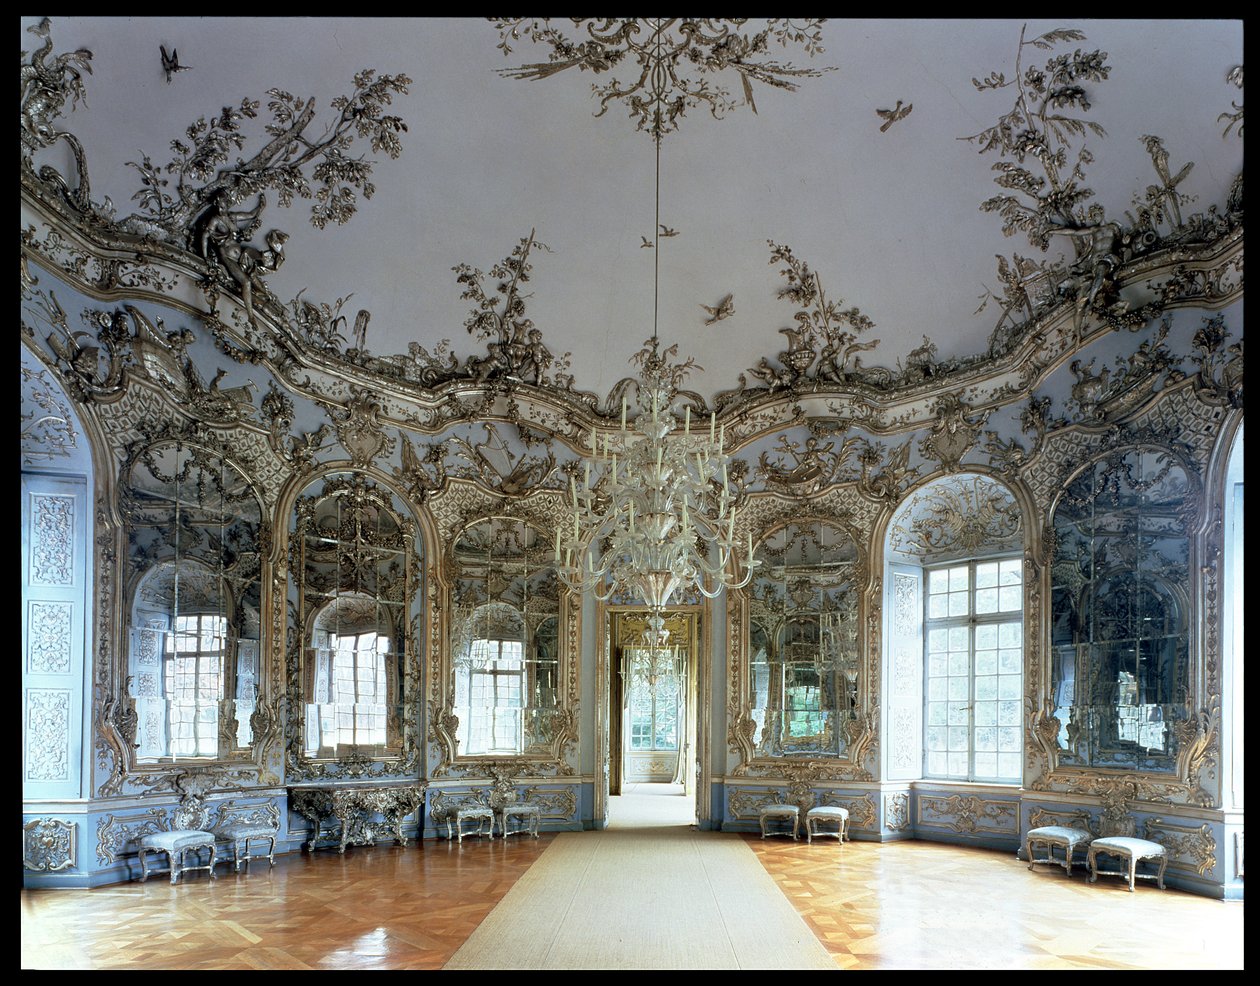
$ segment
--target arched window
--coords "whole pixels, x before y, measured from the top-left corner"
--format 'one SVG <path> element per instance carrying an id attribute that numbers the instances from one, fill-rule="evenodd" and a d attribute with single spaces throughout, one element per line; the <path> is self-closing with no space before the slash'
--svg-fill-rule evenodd
<path id="1" fill-rule="evenodd" d="M 978 473 L 943 477 L 914 492 L 896 511 L 889 526 L 886 545 L 888 604 L 887 719 L 890 724 L 886 769 L 889 780 L 924 778 L 1018 784 L 1022 781 L 1023 739 L 1023 671 L 1024 661 L 1022 523 L 1019 508 L 1010 491 L 998 481 Z"/>

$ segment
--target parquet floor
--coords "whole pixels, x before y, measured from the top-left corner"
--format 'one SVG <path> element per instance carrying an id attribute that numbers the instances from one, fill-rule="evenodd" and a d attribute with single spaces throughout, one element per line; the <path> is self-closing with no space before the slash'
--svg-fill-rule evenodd
<path id="1" fill-rule="evenodd" d="M 465 840 L 462 847 L 437 839 L 404 850 L 389 846 L 282 855 L 273 869 L 253 863 L 238 876 L 220 865 L 215 882 L 198 872 L 172 888 L 164 877 L 84 891 L 22 890 L 22 967 L 29 969 L 297 969 L 361 968 L 440 969 L 555 837 L 544 833 L 541 839 Z M 742 836 L 842 969 L 933 968 L 989 969 L 1094 968 L 1102 969 L 1243 968 L 1243 907 L 1141 883 L 1132 895 L 1117 877 L 1089 886 L 1083 873 L 1068 879 L 1061 869 L 1039 867 L 1032 873 L 1010 853 L 925 843 L 805 842 Z"/>
<path id="2" fill-rule="evenodd" d="M 236 876 L 229 867 L 218 867 L 214 882 L 203 872 L 184 877 L 172 888 L 166 876 L 90 890 L 22 890 L 22 968 L 27 969 L 440 969 L 555 837 L 545 832 L 540 838 L 466 839 L 462 846 L 438 839 L 404 849 L 393 846 L 351 847 L 343 857 L 332 850 L 279 856 L 274 868 L 253 861 Z"/>
<path id="3" fill-rule="evenodd" d="M 1076 867 L 1070 880 L 1062 869 L 1040 866 L 1031 871 L 1011 853 L 914 841 L 881 844 L 824 839 L 809 846 L 803 841 L 746 835 L 749 845 L 842 969 L 1243 969 L 1243 903 L 1217 901 L 1140 881 L 1132 894 L 1123 879 L 1103 877 L 1092 886 Z"/>

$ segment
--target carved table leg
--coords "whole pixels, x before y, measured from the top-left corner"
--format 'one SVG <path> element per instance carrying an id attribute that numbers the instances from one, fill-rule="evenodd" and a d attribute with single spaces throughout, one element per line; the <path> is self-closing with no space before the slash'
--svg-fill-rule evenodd
<path id="1" fill-rule="evenodd" d="M 348 839 L 352 830 L 351 819 L 352 811 L 333 812 L 339 822 L 341 827 L 338 851 L 340 854 L 344 854 L 348 843 Z"/>
<path id="2" fill-rule="evenodd" d="M 402 811 L 394 811 L 386 813 L 386 819 L 387 823 L 394 832 L 396 841 L 398 845 L 404 848 L 408 845 L 408 840 L 403 833 L 403 824 L 405 816 Z"/>

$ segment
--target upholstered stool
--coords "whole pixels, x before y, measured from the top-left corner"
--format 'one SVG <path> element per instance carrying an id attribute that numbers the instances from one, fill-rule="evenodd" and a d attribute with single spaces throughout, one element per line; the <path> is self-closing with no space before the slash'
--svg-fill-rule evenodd
<path id="1" fill-rule="evenodd" d="M 1134 879 L 1156 879 L 1159 889 L 1164 889 L 1164 874 L 1167 864 L 1167 851 L 1160 843 L 1134 837 L 1113 836 L 1096 839 L 1091 843 L 1087 855 L 1087 860 L 1090 870 L 1089 883 L 1095 883 L 1098 875 L 1110 875 L 1127 876 L 1129 892 L 1135 891 Z M 1127 860 L 1127 870 L 1114 870 L 1098 869 L 1097 857 L 1100 852 Z M 1140 860 L 1158 860 L 1158 871 L 1153 874 L 1136 874 L 1136 866 Z"/>
<path id="2" fill-rule="evenodd" d="M 1025 837 L 1025 851 L 1028 861 L 1028 869 L 1032 870 L 1035 864 L 1049 864 L 1063 866 L 1070 877 L 1073 853 L 1077 846 L 1089 843 L 1093 836 L 1088 830 L 1067 826 L 1042 826 L 1028 831 Z M 1042 858 L 1035 858 L 1033 852 L 1034 844 L 1045 844 L 1046 856 Z M 1061 862 L 1054 857 L 1053 849 L 1056 845 L 1064 849 L 1064 860 Z"/>
<path id="3" fill-rule="evenodd" d="M 175 884 L 180 873 L 203 869 L 208 870 L 211 878 L 215 878 L 214 867 L 216 861 L 215 834 L 208 830 L 209 813 L 201 795 L 189 793 L 184 796 L 172 815 L 173 829 L 141 836 L 136 842 L 142 871 L 141 882 L 145 881 L 149 873 L 146 854 L 157 851 L 166 853 L 170 872 L 170 883 Z M 185 853 L 190 850 L 198 851 L 204 848 L 209 850 L 209 863 L 203 866 L 185 866 L 184 861 Z"/>
<path id="4" fill-rule="evenodd" d="M 798 805 L 774 804 L 761 807 L 758 813 L 760 830 L 763 840 L 767 835 L 767 821 L 773 818 L 781 818 L 790 820 L 791 825 L 790 834 L 794 841 L 798 839 L 799 809 Z M 789 834 L 785 831 L 777 834 Z"/>
<path id="5" fill-rule="evenodd" d="M 464 822 L 476 820 L 477 824 L 476 832 L 467 834 L 475 834 L 479 837 L 484 834 L 488 834 L 493 841 L 493 833 L 494 813 L 491 808 L 483 806 L 463 806 L 451 810 L 447 817 L 447 833 L 448 839 L 452 837 L 452 822 L 458 841 L 462 844 Z"/>
<path id="6" fill-rule="evenodd" d="M 509 818 L 515 817 L 523 819 L 522 827 L 514 831 L 523 833 L 528 831 L 535 839 L 539 838 L 539 827 L 541 819 L 541 807 L 537 805 L 523 803 L 510 803 L 503 806 L 500 812 L 502 837 L 506 839 L 513 831 L 509 826 Z"/>
<path id="7" fill-rule="evenodd" d="M 147 858 L 148 852 L 164 852 L 167 856 L 171 884 L 175 884 L 179 874 L 200 869 L 208 870 L 211 878 L 215 878 L 215 836 L 213 832 L 198 830 L 177 830 L 147 834 L 136 841 L 142 870 L 141 882 L 145 881 L 149 873 Z M 185 866 L 184 854 L 189 850 L 209 849 L 209 861 L 207 865 Z"/>
<path id="8" fill-rule="evenodd" d="M 806 825 L 807 843 L 812 843 L 813 836 L 835 836 L 842 844 L 847 836 L 849 813 L 848 809 L 836 806 L 818 806 L 810 809 L 806 815 Z M 817 827 L 820 822 L 835 823 L 837 827 L 836 831 L 819 831 Z"/>
<path id="9" fill-rule="evenodd" d="M 232 844 L 234 872 L 239 872 L 241 863 L 257 858 L 266 858 L 271 866 L 275 865 L 274 855 L 277 830 L 274 826 L 259 822 L 238 822 L 215 827 L 214 831 L 217 837 Z M 269 841 L 268 853 L 251 856 L 249 842 L 257 839 L 265 839 Z M 241 856 L 241 846 L 243 842 L 246 855 Z"/>

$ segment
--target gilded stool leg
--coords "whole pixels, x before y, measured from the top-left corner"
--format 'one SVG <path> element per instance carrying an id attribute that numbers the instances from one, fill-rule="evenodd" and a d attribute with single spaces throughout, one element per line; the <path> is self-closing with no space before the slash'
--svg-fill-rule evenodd
<path id="1" fill-rule="evenodd" d="M 1135 853 L 1128 857 L 1128 888 L 1130 892 L 1134 892 L 1135 888 L 1135 874 L 1137 862 L 1137 854 Z"/>
<path id="2" fill-rule="evenodd" d="M 1090 873 L 1088 880 L 1089 883 L 1095 883 L 1097 878 L 1097 861 L 1096 863 L 1097 854 L 1096 850 L 1091 847 L 1087 854 L 1087 863 Z"/>
<path id="3" fill-rule="evenodd" d="M 170 884 L 175 885 L 179 873 L 182 868 L 184 850 L 170 850 L 167 852 L 170 869 Z M 179 866 L 176 865 L 176 859 L 179 859 Z"/>
<path id="4" fill-rule="evenodd" d="M 209 873 L 211 880 L 216 879 L 215 867 L 217 850 L 213 841 L 210 845 Z"/>
<path id="5" fill-rule="evenodd" d="M 1157 875 L 1157 884 L 1160 890 L 1165 889 L 1164 879 L 1164 875 L 1168 860 L 1167 855 L 1164 855 L 1160 857 L 1159 867 Z"/>
<path id="6" fill-rule="evenodd" d="M 147 850 L 142 847 L 139 851 L 139 860 L 142 870 L 141 882 L 146 882 L 148 874 L 147 863 Z"/>
<path id="7" fill-rule="evenodd" d="M 1073 845 L 1069 842 L 1065 847 L 1065 867 L 1067 875 L 1070 879 L 1073 860 Z M 1048 845 L 1047 850 L 1048 856 L 1053 857 L 1053 849 L 1052 845 Z"/>
<path id="8" fill-rule="evenodd" d="M 274 867 L 275 863 L 274 857 L 276 840 L 275 835 L 269 836 L 269 848 L 268 857 L 270 866 Z"/>

